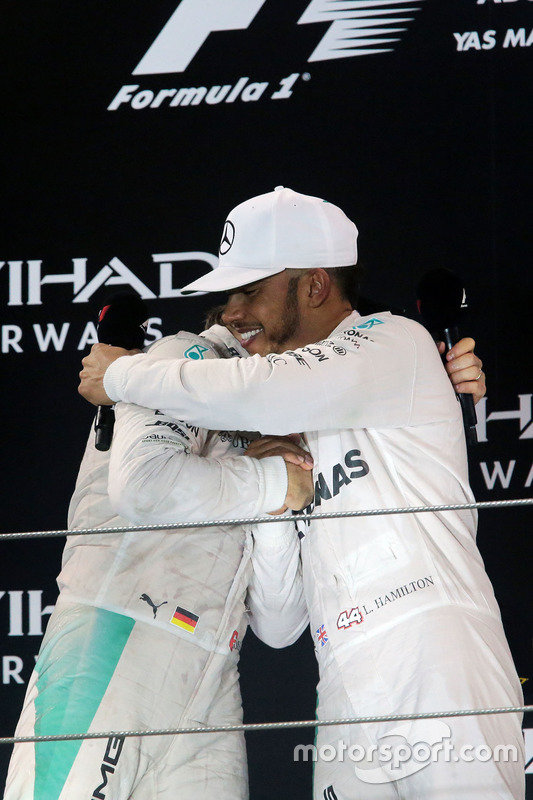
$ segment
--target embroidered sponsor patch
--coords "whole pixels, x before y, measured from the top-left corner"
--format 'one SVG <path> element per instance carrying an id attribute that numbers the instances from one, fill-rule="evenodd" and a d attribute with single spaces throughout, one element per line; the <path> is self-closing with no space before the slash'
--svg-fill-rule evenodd
<path id="1" fill-rule="evenodd" d="M 199 620 L 199 616 L 178 606 L 175 611 L 173 616 L 170 621 L 173 624 L 191 633 L 194 633 Z"/>
<path id="2" fill-rule="evenodd" d="M 208 348 L 198 344 L 192 346 L 184 352 L 184 357 L 189 359 L 196 360 L 204 360 L 204 353 L 208 351 Z"/>
<path id="3" fill-rule="evenodd" d="M 385 324 L 383 321 L 376 318 L 371 318 L 373 319 L 368 320 L 360 325 L 354 326 L 354 328 L 361 329 L 370 329 L 377 325 Z"/>

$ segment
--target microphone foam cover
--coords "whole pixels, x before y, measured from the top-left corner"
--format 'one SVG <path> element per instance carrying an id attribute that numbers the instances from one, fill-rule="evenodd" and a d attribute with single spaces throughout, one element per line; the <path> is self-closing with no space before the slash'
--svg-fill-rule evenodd
<path id="1" fill-rule="evenodd" d="M 464 293 L 464 287 L 457 275 L 450 270 L 443 268 L 439 268 L 428 271 L 421 279 L 417 287 L 418 309 L 427 327 L 432 331 L 439 331 L 456 326 L 460 317 Z"/>
<path id="2" fill-rule="evenodd" d="M 99 314 L 97 330 L 99 342 L 131 349 L 142 349 L 146 332 L 143 326 L 148 316 L 148 310 L 143 300 L 136 295 L 124 292 L 113 295 L 108 299 Z"/>

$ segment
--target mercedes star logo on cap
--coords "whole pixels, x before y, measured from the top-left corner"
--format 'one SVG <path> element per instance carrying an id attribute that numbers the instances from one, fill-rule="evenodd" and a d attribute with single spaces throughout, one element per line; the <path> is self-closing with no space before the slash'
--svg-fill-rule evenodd
<path id="1" fill-rule="evenodd" d="M 228 252 L 232 246 L 235 238 L 235 228 L 231 221 L 227 220 L 225 224 L 219 250 L 219 254 L 222 256 Z"/>

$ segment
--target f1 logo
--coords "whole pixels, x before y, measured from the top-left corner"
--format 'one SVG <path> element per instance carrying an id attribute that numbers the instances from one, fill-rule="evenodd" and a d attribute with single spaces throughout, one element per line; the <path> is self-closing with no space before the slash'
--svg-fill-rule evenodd
<path id="1" fill-rule="evenodd" d="M 399 41 L 398 33 L 407 29 L 396 25 L 412 21 L 412 14 L 420 9 L 411 5 L 408 0 L 311 0 L 296 24 L 331 23 L 308 60 L 310 62 L 389 52 L 393 49 L 390 44 Z M 267 0 L 182 0 L 175 11 L 134 70 L 133 75 L 142 75 L 184 72 L 211 32 L 247 29 Z"/>
<path id="2" fill-rule="evenodd" d="M 138 75 L 184 72 L 211 32 L 247 29 L 266 0 L 183 0 L 132 73 Z"/>

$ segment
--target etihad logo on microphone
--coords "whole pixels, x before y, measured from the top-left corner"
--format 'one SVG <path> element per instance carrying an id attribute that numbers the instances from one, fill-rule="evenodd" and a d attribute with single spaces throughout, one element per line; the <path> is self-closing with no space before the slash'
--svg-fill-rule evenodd
<path id="1" fill-rule="evenodd" d="M 320 24 L 321 37 L 306 60 L 310 63 L 392 52 L 425 0 L 410 3 L 404 0 L 311 0 L 299 18 L 294 18 L 294 26 Z M 264 0 L 205 0 L 199 13 L 197 0 L 182 0 L 134 69 L 132 75 L 139 76 L 184 73 L 200 50 L 209 47 L 212 42 L 211 34 L 247 30 L 263 7 L 269 4 Z M 157 90 L 130 83 L 121 87 L 108 107 L 111 112 L 126 106 L 134 110 L 181 107 L 189 105 L 231 103 L 239 100 L 247 103 L 257 101 L 264 96 L 274 100 L 290 98 L 297 82 L 311 78 L 307 72 L 295 71 L 285 77 L 278 77 L 272 85 L 270 81 L 253 81 L 247 76 L 240 77 L 233 83 L 204 86 L 168 87 Z M 264 40 L 271 45 L 274 28 Z M 224 66 L 232 57 L 224 52 Z M 330 23 L 324 32 L 322 23 Z"/>

